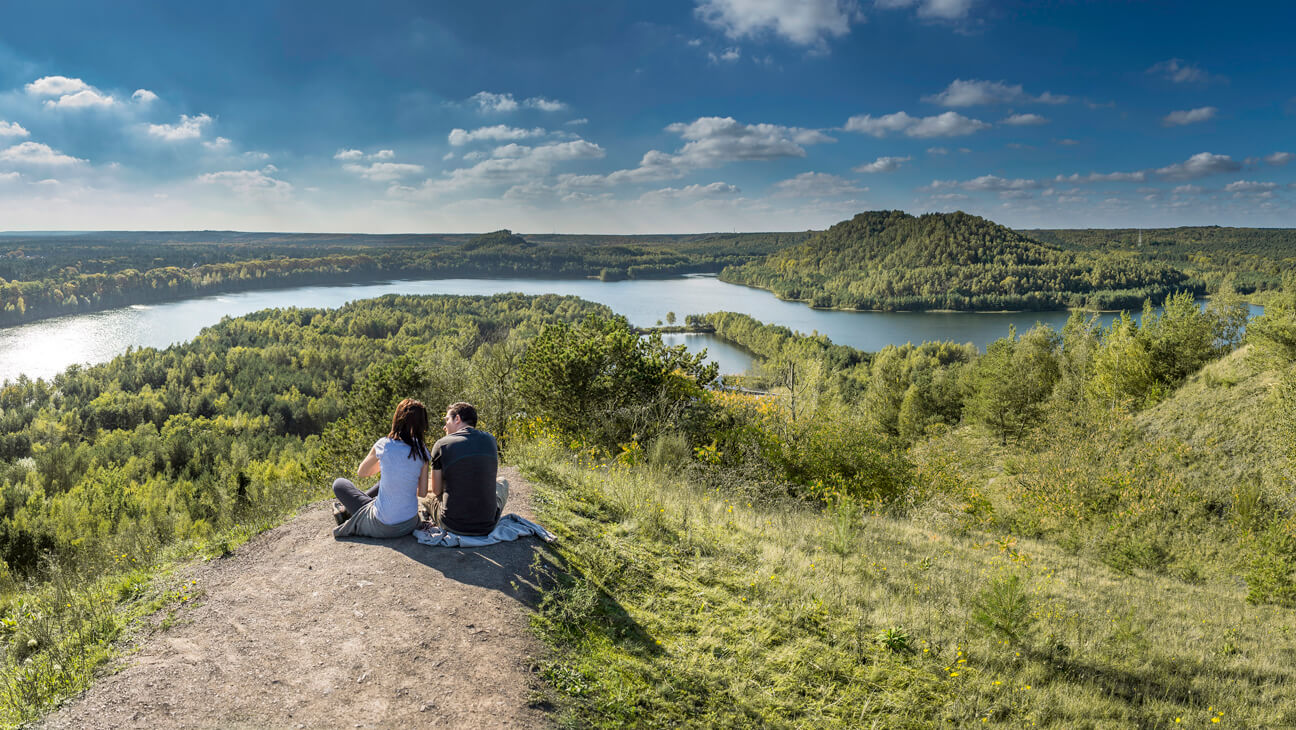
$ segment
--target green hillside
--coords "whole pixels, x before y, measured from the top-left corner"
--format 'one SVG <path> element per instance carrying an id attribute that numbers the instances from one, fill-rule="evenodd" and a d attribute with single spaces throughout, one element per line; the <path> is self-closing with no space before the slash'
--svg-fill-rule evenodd
<path id="1" fill-rule="evenodd" d="M 1072 252 L 1042 243 L 980 217 L 960 212 L 912 216 L 901 211 L 865 212 L 813 236 L 803 244 L 742 265 L 727 267 L 720 277 L 727 281 L 770 289 L 782 298 L 809 301 L 813 306 L 856 309 L 907 310 L 941 309 L 974 310 L 1137 307 L 1148 297 L 1158 301 L 1176 289 L 1199 289 L 1181 271 L 1162 263 L 1150 263 L 1128 253 Z"/>

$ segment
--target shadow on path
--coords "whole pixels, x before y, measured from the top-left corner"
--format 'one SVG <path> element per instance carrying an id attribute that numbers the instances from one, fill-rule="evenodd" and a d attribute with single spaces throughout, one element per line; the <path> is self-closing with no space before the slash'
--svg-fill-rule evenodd
<path id="1" fill-rule="evenodd" d="M 450 580 L 499 592 L 535 611 L 539 606 L 542 589 L 552 582 L 547 567 L 554 564 L 553 553 L 536 537 L 525 537 L 515 541 L 474 548 L 458 548 L 436 547 L 420 544 L 411 536 L 394 539 L 382 539 L 359 537 L 342 538 L 338 541 L 387 547 L 418 563 L 437 571 Z"/>

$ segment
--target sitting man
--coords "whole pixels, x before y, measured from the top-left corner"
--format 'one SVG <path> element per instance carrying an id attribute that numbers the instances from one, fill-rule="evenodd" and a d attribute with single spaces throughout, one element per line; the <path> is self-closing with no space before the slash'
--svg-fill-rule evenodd
<path id="1" fill-rule="evenodd" d="M 458 402 L 449 406 L 444 423 L 445 436 L 434 443 L 431 452 L 431 492 L 434 500 L 431 506 L 431 521 L 444 529 L 461 535 L 472 536 L 489 535 L 494 529 L 509 495 L 507 482 L 497 482 L 498 454 L 496 439 L 490 434 L 476 429 L 477 411 L 470 403 Z"/>

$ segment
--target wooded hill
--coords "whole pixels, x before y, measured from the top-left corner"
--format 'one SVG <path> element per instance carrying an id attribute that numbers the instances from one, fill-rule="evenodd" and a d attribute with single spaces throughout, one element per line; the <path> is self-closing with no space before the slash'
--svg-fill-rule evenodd
<path id="1" fill-rule="evenodd" d="M 1138 307 L 1148 298 L 1158 301 L 1177 289 L 1204 291 L 1203 286 L 1172 266 L 1158 262 L 1148 262 L 1128 253 L 1076 252 L 1045 244 L 982 218 L 961 212 L 914 217 L 901 211 L 875 211 L 860 214 L 808 239 L 804 244 L 779 251 L 764 259 L 724 269 L 722 280 L 770 289 L 781 298 L 807 301 L 814 306 L 856 309 L 907 310 L 943 309 L 964 310 L 1035 310 L 1077 307 L 1100 309 Z"/>

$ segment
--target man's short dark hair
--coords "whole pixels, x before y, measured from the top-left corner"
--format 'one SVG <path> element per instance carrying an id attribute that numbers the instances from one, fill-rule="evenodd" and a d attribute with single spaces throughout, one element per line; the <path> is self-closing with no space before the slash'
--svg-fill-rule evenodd
<path id="1" fill-rule="evenodd" d="M 447 413 L 452 419 L 456 417 L 460 419 L 470 427 L 476 427 L 478 419 L 477 412 L 474 406 L 465 402 L 457 402 L 448 406 Z"/>

